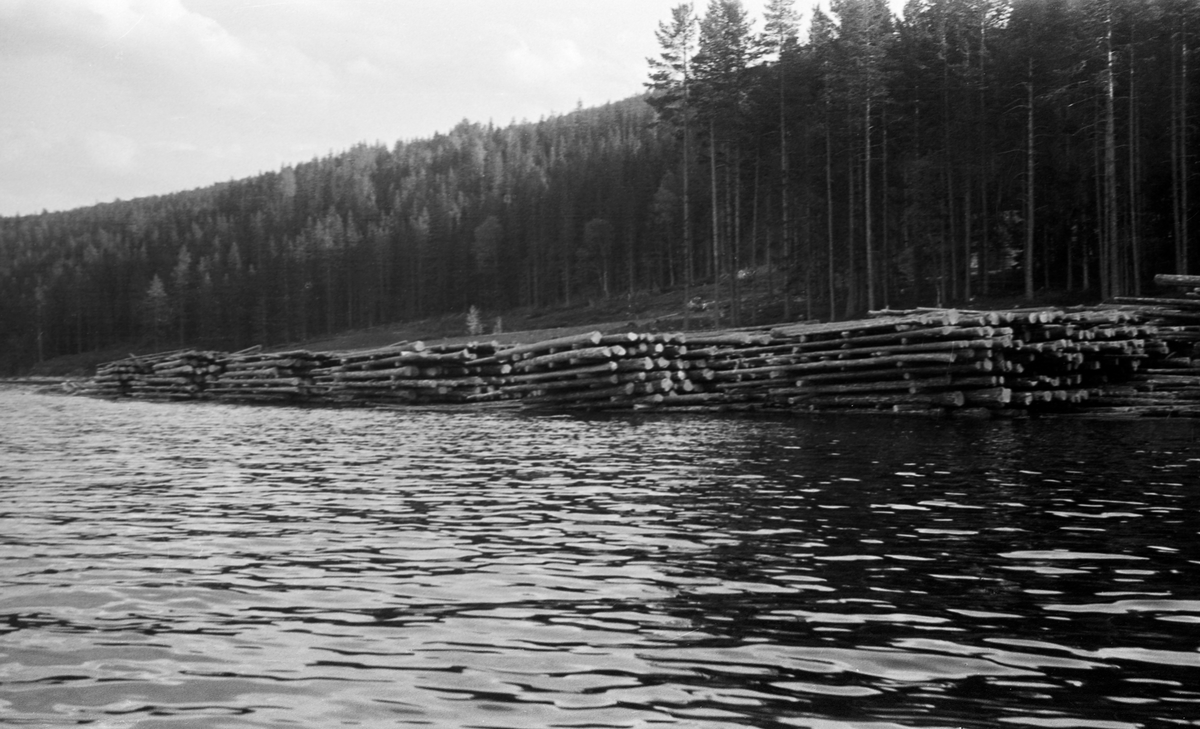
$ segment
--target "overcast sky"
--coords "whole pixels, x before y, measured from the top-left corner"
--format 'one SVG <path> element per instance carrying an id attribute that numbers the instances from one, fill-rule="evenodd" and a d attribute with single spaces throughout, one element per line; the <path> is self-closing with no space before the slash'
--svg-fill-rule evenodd
<path id="1" fill-rule="evenodd" d="M 466 119 L 503 125 L 626 98 L 642 91 L 647 57 L 658 53 L 654 31 L 680 0 L 0 0 L 0 215 L 27 214 L 181 190 L 273 170 L 365 142 L 424 138 Z M 744 0 L 759 30 L 764 0 Z"/>

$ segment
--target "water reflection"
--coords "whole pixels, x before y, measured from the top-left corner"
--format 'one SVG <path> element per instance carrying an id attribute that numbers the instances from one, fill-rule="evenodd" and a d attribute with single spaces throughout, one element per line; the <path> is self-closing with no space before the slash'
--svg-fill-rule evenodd
<path id="1" fill-rule="evenodd" d="M 825 417 L 799 420 L 653 416 L 608 418 L 265 408 L 71 400 L 0 390 L 2 452 L 0 554 L 1 723 L 131 726 L 424 725 L 445 726 L 946 727 L 1132 727 L 1182 724 L 1200 716 L 1200 603 L 1196 517 L 1200 464 L 1196 425 L 1186 422 L 951 422 Z"/>

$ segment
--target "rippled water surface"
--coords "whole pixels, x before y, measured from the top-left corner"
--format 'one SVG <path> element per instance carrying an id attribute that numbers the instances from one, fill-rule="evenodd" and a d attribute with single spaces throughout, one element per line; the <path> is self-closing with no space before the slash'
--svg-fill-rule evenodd
<path id="1" fill-rule="evenodd" d="M 899 727 L 1158 727 L 1200 724 L 1200 425 L 1185 421 L 978 422 L 880 418 L 585 417 L 255 407 L 94 401 L 0 389 L 0 725 L 127 727 L 786 727 L 884 729 Z"/>

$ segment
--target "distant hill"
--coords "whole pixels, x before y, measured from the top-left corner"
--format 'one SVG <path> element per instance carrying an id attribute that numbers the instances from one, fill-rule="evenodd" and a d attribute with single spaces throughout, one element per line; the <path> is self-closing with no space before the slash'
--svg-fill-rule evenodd
<path id="1" fill-rule="evenodd" d="M 38 358 L 105 348 L 121 342 L 178 343 L 233 349 L 252 344 L 303 340 L 340 331 L 480 307 L 485 313 L 654 287 L 669 281 L 655 218 L 656 193 L 674 150 L 672 136 L 654 123 L 654 111 L 639 97 L 506 128 L 463 122 L 446 134 L 387 147 L 366 145 L 273 172 L 201 189 L 34 216 L 0 218 L 1 280 L 8 295 L 0 303 L 0 329 L 6 349 L 0 371 L 17 369 Z"/>

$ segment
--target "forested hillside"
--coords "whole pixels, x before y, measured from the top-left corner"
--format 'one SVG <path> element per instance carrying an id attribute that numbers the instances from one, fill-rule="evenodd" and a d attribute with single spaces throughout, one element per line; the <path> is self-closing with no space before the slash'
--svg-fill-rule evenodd
<path id="1" fill-rule="evenodd" d="M 704 7 L 681 5 L 657 28 L 662 54 L 648 61 L 646 95 L 506 128 L 466 122 L 435 138 L 369 146 L 199 190 L 0 221 L 0 372 L 15 371 L 44 358 L 130 343 L 224 347 L 295 341 L 344 329 L 479 307 L 487 314 L 518 306 L 546 307 L 639 291 L 671 289 L 715 303 L 724 324 L 742 323 L 742 288 L 751 280 L 772 282 L 788 316 L 839 318 L 886 305 L 966 303 L 973 297 L 1060 289 L 1091 298 L 1138 293 L 1157 272 L 1195 273 L 1200 267 L 1196 218 L 1200 7 L 1194 0 L 914 0 L 895 18 L 884 0 L 833 0 L 831 13 L 801 19 L 791 0 L 770 0 L 766 18 L 750 18 L 737 0 L 714 0 Z"/>

